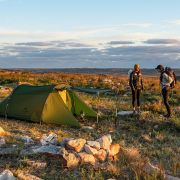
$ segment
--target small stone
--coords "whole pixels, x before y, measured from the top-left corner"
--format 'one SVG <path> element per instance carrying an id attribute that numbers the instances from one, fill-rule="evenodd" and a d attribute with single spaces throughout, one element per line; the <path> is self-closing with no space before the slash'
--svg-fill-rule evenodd
<path id="1" fill-rule="evenodd" d="M 79 139 L 71 140 L 67 142 L 67 146 L 71 149 L 75 150 L 77 152 L 83 151 L 81 150 L 83 149 L 86 142 L 86 140 L 84 139 L 80 139 L 82 138 Z"/>
<path id="2" fill-rule="evenodd" d="M 11 171 L 7 169 L 8 170 L 4 170 L 0 175 L 0 180 L 16 180 L 16 179 Z"/>
<path id="3" fill-rule="evenodd" d="M 0 147 L 6 144 L 5 139 L 2 137 L 0 137 Z"/>
<path id="4" fill-rule="evenodd" d="M 88 154 L 84 152 L 77 154 L 79 155 L 81 159 L 81 163 L 84 164 L 90 164 L 94 166 L 96 164 L 96 160 L 94 156 L 90 154 Z"/>
<path id="5" fill-rule="evenodd" d="M 44 145 L 50 145 L 48 144 L 56 145 L 58 141 L 57 139 L 57 135 L 53 133 L 51 133 L 47 136 L 48 135 L 43 135 L 43 136 L 40 141 L 41 141 L 41 144 Z"/>
<path id="6" fill-rule="evenodd" d="M 161 169 L 153 165 L 149 162 L 145 164 L 143 169 L 146 173 L 151 175 L 156 174 L 160 174 L 161 173 Z"/>
<path id="7" fill-rule="evenodd" d="M 26 173 L 25 174 L 23 173 L 19 173 L 18 175 L 18 179 L 23 180 L 44 180 L 36 176 Z"/>
<path id="8" fill-rule="evenodd" d="M 165 180 L 180 180 L 180 178 L 178 177 L 171 176 L 169 175 L 165 175 Z"/>
<path id="9" fill-rule="evenodd" d="M 94 128 L 90 126 L 82 126 L 82 129 L 89 130 L 94 130 Z"/>
<path id="10" fill-rule="evenodd" d="M 20 137 L 24 142 L 26 145 L 33 144 L 34 142 L 31 137 L 27 136 L 22 136 L 24 137 Z"/>
<path id="11" fill-rule="evenodd" d="M 100 143 L 100 146 L 102 149 L 109 150 L 110 146 L 112 142 L 111 135 L 110 134 L 106 135 L 105 135 L 100 138 L 101 139 L 95 140 Z"/>
<path id="12" fill-rule="evenodd" d="M 109 156 L 114 156 L 118 154 L 120 150 L 120 145 L 118 144 L 111 144 L 109 151 Z"/>
<path id="13" fill-rule="evenodd" d="M 30 160 L 26 160 L 25 163 L 30 166 L 34 168 L 36 168 L 41 169 L 46 167 L 47 165 L 47 163 L 46 162 L 42 162 Z"/>
<path id="14" fill-rule="evenodd" d="M 4 136 L 8 136 L 10 134 L 8 132 L 4 131 L 4 130 L 1 126 L 0 129 L 0 137 Z"/>
<path id="15" fill-rule="evenodd" d="M 87 141 L 87 144 L 92 147 L 98 150 L 100 149 L 100 143 L 96 141 Z"/>
<path id="16" fill-rule="evenodd" d="M 147 142 L 152 142 L 152 141 L 151 137 L 147 134 L 143 134 L 145 135 L 142 135 L 143 140 Z"/>
<path id="17" fill-rule="evenodd" d="M 157 125 L 155 125 L 154 128 L 156 130 L 160 127 Z"/>
<path id="18" fill-rule="evenodd" d="M 96 149 L 86 144 L 85 144 L 84 148 L 86 152 L 86 153 L 94 155 L 98 152 Z"/>
<path id="19" fill-rule="evenodd" d="M 95 157 L 101 161 L 105 161 L 107 157 L 107 151 L 103 149 L 100 149 L 95 155 Z"/>

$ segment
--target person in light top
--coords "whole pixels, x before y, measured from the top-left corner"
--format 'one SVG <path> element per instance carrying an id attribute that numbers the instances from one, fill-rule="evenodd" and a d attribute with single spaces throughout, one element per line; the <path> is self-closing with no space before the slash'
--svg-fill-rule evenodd
<path id="1" fill-rule="evenodd" d="M 162 91 L 163 101 L 167 111 L 167 114 L 164 116 L 168 118 L 171 117 L 171 108 L 168 100 L 169 98 L 170 91 L 172 82 L 174 81 L 173 77 L 172 77 L 166 73 L 166 72 L 163 65 L 159 65 L 155 68 L 160 74 L 160 83 Z"/>

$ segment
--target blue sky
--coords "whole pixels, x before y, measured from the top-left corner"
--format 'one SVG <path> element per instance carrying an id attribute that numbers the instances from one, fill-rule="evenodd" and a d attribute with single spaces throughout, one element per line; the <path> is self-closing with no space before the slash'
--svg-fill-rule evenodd
<path id="1" fill-rule="evenodd" d="M 45 68 L 50 66 L 68 67 L 76 67 L 78 61 L 78 67 L 106 67 L 105 64 L 109 67 L 131 67 L 136 60 L 143 65 L 141 67 L 153 67 L 158 60 L 162 63 L 176 67 L 180 67 L 180 53 L 178 52 L 180 44 L 180 15 L 179 10 L 180 4 L 179 0 L 96 0 L 0 0 L 0 66 L 3 67 L 41 67 Z M 57 52 L 66 50 L 68 58 L 63 56 Z M 153 53 L 157 55 L 152 59 L 147 52 L 151 52 L 154 47 Z M 86 57 L 83 52 L 89 49 L 89 56 Z M 148 48 L 146 54 L 143 54 L 144 48 Z M 44 54 L 40 59 L 38 52 Z M 19 60 L 19 64 L 14 62 L 14 59 Z M 79 51 L 72 55 L 75 49 Z M 53 48 L 54 53 L 50 52 Z M 72 58 L 75 61 L 72 64 Z M 35 45 L 31 44 L 36 41 Z M 46 45 L 41 46 L 44 42 Z M 26 53 L 22 50 L 26 49 Z M 58 55 L 54 57 L 54 54 Z"/>

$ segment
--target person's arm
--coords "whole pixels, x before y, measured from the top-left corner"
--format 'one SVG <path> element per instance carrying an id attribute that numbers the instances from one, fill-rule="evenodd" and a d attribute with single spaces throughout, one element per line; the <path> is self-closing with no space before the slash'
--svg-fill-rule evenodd
<path id="1" fill-rule="evenodd" d="M 131 89 L 135 90 L 135 88 L 133 84 L 133 72 L 131 72 L 129 80 L 129 85 L 131 88 Z"/>
<path id="2" fill-rule="evenodd" d="M 163 75 L 161 84 L 164 86 L 171 86 L 169 85 L 173 82 L 173 78 L 169 76 L 165 73 Z"/>
<path id="3" fill-rule="evenodd" d="M 141 84 L 142 90 L 144 90 L 144 86 L 143 79 L 141 76 Z"/>

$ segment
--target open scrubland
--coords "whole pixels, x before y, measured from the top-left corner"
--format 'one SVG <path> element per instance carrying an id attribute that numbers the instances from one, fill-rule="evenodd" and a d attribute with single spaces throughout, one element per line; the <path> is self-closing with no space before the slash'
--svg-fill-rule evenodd
<path id="1" fill-rule="evenodd" d="M 23 172 L 37 176 L 43 179 L 92 179 L 96 180 L 112 178 L 117 179 L 164 179 L 163 174 L 155 174 L 149 173 L 144 169 L 144 165 L 149 162 L 160 169 L 167 174 L 180 178 L 180 81 L 171 92 L 170 97 L 170 101 L 173 111 L 173 116 L 169 119 L 165 119 L 160 115 L 165 114 L 165 109 L 162 102 L 158 76 L 144 76 L 144 90 L 141 97 L 142 101 L 142 111 L 147 112 L 137 116 L 117 116 L 117 112 L 123 110 L 131 110 L 131 93 L 128 84 L 128 77 L 124 75 L 112 75 L 67 73 L 37 73 L 17 71 L 0 71 L 0 84 L 2 87 L 0 91 L 1 100 L 12 92 L 13 88 L 20 84 L 44 85 L 53 84 L 62 84 L 68 86 L 88 87 L 111 89 L 110 93 L 98 96 L 82 93 L 77 94 L 99 114 L 98 118 L 92 119 L 85 117 L 77 117 L 83 126 L 89 126 L 93 129 L 75 129 L 64 126 L 31 123 L 18 120 L 0 118 L 0 126 L 10 134 L 5 137 L 6 143 L 0 148 L 10 148 L 15 146 L 17 149 L 16 153 L 6 155 L 0 154 L 0 172 L 5 169 L 9 169 L 16 175 Z M 106 134 L 110 134 L 114 143 L 120 144 L 120 151 L 118 155 L 103 168 L 83 164 L 74 168 L 68 168 L 64 166 L 60 159 L 44 155 L 23 155 L 19 153 L 27 146 L 19 137 L 26 136 L 31 137 L 35 143 L 39 143 L 43 134 L 56 133 L 60 143 L 64 138 L 82 138 L 90 140 L 95 140 Z"/>

